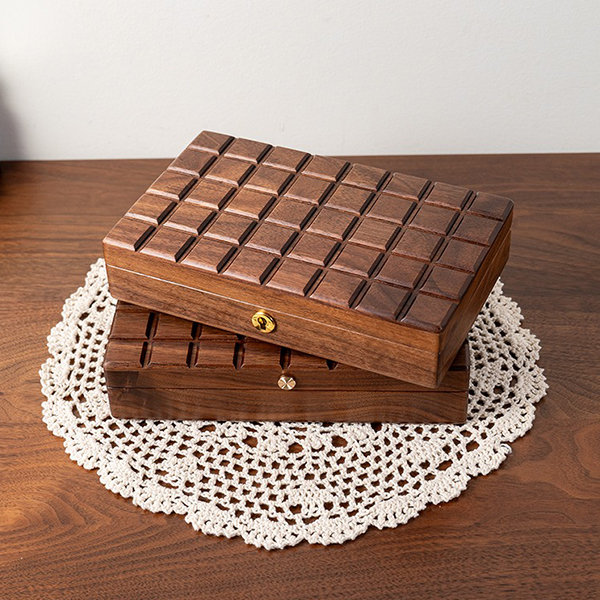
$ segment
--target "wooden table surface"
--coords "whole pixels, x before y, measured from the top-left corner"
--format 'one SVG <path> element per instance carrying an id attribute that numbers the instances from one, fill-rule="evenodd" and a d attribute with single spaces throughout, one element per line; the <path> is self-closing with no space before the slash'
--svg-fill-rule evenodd
<path id="1" fill-rule="evenodd" d="M 258 599 L 511 598 L 592 598 L 600 591 L 600 460 L 599 344 L 600 330 L 600 155 L 550 155 L 363 157 L 365 163 L 509 196 L 516 202 L 512 254 L 503 276 L 506 292 L 520 303 L 528 325 L 542 341 L 542 363 L 550 385 L 531 432 L 513 444 L 513 452 L 498 471 L 470 482 L 467 491 L 450 503 L 428 508 L 420 517 L 397 529 L 371 530 L 353 542 L 327 547 L 304 544 L 280 551 L 259 550 L 236 539 L 208 537 L 194 531 L 180 516 L 148 513 L 106 490 L 94 474 L 76 465 L 64 453 L 61 440 L 52 436 L 41 421 L 38 369 L 47 356 L 45 337 L 59 319 L 63 299 L 81 284 L 90 264 L 100 255 L 102 236 L 167 163 L 163 160 L 4 163 L 0 180 L 0 582 L 0 598 L 212 598 Z"/>

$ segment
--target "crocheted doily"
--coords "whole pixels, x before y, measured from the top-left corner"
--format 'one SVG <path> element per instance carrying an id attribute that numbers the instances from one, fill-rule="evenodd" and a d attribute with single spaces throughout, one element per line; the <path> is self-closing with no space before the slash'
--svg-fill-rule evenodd
<path id="1" fill-rule="evenodd" d="M 418 515 L 427 505 L 449 501 L 463 492 L 470 478 L 496 470 L 510 451 L 508 443 L 523 435 L 533 424 L 535 403 L 543 397 L 547 388 L 542 369 L 537 365 L 539 342 L 531 332 L 520 327 L 522 316 L 516 303 L 502 294 L 502 284 L 498 282 L 470 332 L 471 368 L 469 416 L 466 425 L 412 425 L 122 420 L 111 418 L 102 368 L 103 357 L 116 302 L 109 294 L 104 263 L 100 258 L 91 268 L 84 283 L 64 304 L 62 318 L 47 339 L 51 356 L 39 371 L 44 395 L 43 418 L 51 432 L 63 439 L 67 454 L 85 469 L 97 469 L 100 480 L 108 489 L 151 511 L 182 514 L 194 528 L 208 534 L 242 537 L 247 543 L 273 550 L 305 541 L 323 544 L 340 543 L 354 538 L 370 527 L 395 527 Z"/>

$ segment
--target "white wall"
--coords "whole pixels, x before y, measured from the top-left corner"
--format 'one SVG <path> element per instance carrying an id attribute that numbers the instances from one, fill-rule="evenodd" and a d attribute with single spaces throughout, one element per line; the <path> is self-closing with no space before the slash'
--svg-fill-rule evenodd
<path id="1" fill-rule="evenodd" d="M 162 157 L 176 154 L 200 129 L 211 129 L 327 154 L 433 153 L 600 151 L 600 3 L 596 0 L 551 0 L 403 1 L 311 0 L 288 2 L 117 0 L 2 0 L 0 12 L 0 158 L 56 159 L 79 158 Z"/>

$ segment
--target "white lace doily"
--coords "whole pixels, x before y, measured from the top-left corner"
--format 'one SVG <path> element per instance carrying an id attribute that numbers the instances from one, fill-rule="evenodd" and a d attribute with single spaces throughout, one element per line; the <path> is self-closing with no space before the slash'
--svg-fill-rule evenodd
<path id="1" fill-rule="evenodd" d="M 51 432 L 63 439 L 68 456 L 87 469 L 96 469 L 103 485 L 149 511 L 182 514 L 194 528 L 208 534 L 242 537 L 247 543 L 273 550 L 305 541 L 322 544 L 341 543 L 354 538 L 370 527 L 395 527 L 418 515 L 426 506 L 452 500 L 464 490 L 470 478 L 496 470 L 510 451 L 508 443 L 523 435 L 533 424 L 535 403 L 543 397 L 547 388 L 541 367 L 537 366 L 539 342 L 531 332 L 520 327 L 522 316 L 517 304 L 502 294 L 502 285 L 499 281 L 469 334 L 471 349 L 471 372 L 469 417 L 466 425 L 327 424 L 120 420 L 111 418 L 101 364 L 116 302 L 109 294 L 104 264 L 100 258 L 91 268 L 83 285 L 63 304 L 62 321 L 55 326 L 47 340 L 51 356 L 39 371 L 44 395 L 43 418 Z"/>

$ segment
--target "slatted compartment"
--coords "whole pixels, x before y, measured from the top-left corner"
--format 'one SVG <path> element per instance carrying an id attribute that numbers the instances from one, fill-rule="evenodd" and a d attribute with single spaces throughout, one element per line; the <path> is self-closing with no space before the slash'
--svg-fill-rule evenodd
<path id="1" fill-rule="evenodd" d="M 119 302 L 105 356 L 105 372 L 113 416 L 127 418 L 254 420 L 437 422 L 462 422 L 466 417 L 469 378 L 467 348 L 463 347 L 439 389 L 434 391 L 414 385 L 222 330 Z M 292 389 L 280 389 L 281 376 L 292 379 Z"/>

